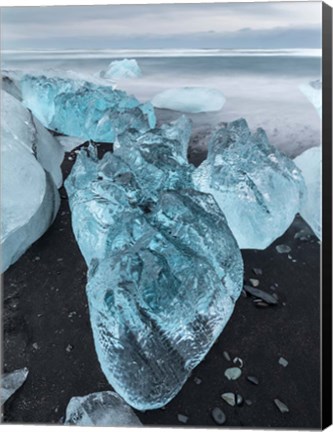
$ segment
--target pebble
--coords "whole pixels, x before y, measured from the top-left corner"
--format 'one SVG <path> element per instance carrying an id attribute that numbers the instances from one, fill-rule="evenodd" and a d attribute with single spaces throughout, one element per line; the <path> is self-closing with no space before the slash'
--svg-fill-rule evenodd
<path id="1" fill-rule="evenodd" d="M 195 384 L 199 385 L 203 382 L 202 381 L 200 378 L 196 377 L 193 377 L 195 378 L 193 379 L 195 383 Z"/>
<path id="2" fill-rule="evenodd" d="M 223 354 L 224 358 L 228 361 L 231 361 L 231 358 L 228 352 L 226 351 L 224 351 Z"/>
<path id="3" fill-rule="evenodd" d="M 280 411 L 282 413 L 290 412 L 289 411 L 289 409 L 283 402 L 276 398 L 275 400 L 274 398 L 274 402 L 277 407 Z"/>
<path id="4" fill-rule="evenodd" d="M 276 251 L 281 254 L 286 253 L 287 253 L 291 252 L 291 248 L 288 245 L 282 244 L 276 246 Z"/>
<path id="5" fill-rule="evenodd" d="M 241 376 L 242 372 L 240 368 L 236 367 L 232 367 L 225 370 L 224 374 L 227 379 L 232 380 L 236 380 Z"/>
<path id="6" fill-rule="evenodd" d="M 275 305 L 279 302 L 270 294 L 257 288 L 252 287 L 247 285 L 244 285 L 244 290 L 255 297 L 259 298 L 265 302 L 269 304 Z"/>
<path id="7" fill-rule="evenodd" d="M 237 394 L 236 397 L 236 402 L 238 406 L 241 406 L 243 403 L 243 397 L 239 394 Z"/>
<path id="8" fill-rule="evenodd" d="M 223 425 L 226 421 L 226 416 L 222 410 L 218 407 L 216 407 L 212 410 L 211 414 L 214 421 L 219 425 Z"/>
<path id="9" fill-rule="evenodd" d="M 252 401 L 248 399 L 245 399 L 245 404 L 249 406 L 253 405 L 252 404 Z"/>
<path id="10" fill-rule="evenodd" d="M 178 414 L 177 417 L 179 422 L 185 424 L 188 422 L 189 417 L 185 415 L 182 414 Z"/>
<path id="11" fill-rule="evenodd" d="M 265 308 L 269 306 L 268 304 L 262 301 L 257 302 L 255 303 L 256 307 L 263 308 Z"/>
<path id="12" fill-rule="evenodd" d="M 285 358 L 281 357 L 280 357 L 278 361 L 278 362 L 281 366 L 286 367 L 288 366 L 288 362 Z"/>
<path id="13" fill-rule="evenodd" d="M 66 352 L 71 352 L 73 350 L 73 346 L 71 344 L 67 344 L 69 345 L 66 347 Z"/>
<path id="14" fill-rule="evenodd" d="M 236 395 L 233 393 L 229 392 L 221 394 L 221 397 L 227 404 L 231 406 L 235 406 L 236 404 Z"/>
<path id="15" fill-rule="evenodd" d="M 39 349 L 38 342 L 37 344 L 36 342 L 32 344 L 32 346 L 34 350 L 38 350 L 38 347 Z"/>
<path id="16" fill-rule="evenodd" d="M 258 268 L 253 268 L 252 270 L 255 275 L 258 276 L 263 274 L 263 273 L 262 269 Z"/>
<path id="17" fill-rule="evenodd" d="M 250 278 L 249 280 L 252 286 L 255 287 L 259 286 L 260 283 L 258 279 L 256 279 Z"/>
<path id="18" fill-rule="evenodd" d="M 247 380 L 252 383 L 252 384 L 257 385 L 259 384 L 259 380 L 254 376 L 247 376 Z"/>

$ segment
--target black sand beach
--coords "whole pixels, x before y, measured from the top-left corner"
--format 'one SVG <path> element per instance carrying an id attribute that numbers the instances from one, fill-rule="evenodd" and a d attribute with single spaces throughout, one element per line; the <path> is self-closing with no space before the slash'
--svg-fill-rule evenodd
<path id="1" fill-rule="evenodd" d="M 205 359 L 195 370 L 181 391 L 165 408 L 137 414 L 144 425 L 166 425 L 185 426 L 177 419 L 178 413 L 187 416 L 187 426 L 217 427 L 210 414 L 213 407 L 220 407 L 227 416 L 225 427 L 293 428 L 320 429 L 320 245 L 313 235 L 294 237 L 302 229 L 309 230 L 301 218 L 297 217 L 285 235 L 264 251 L 242 250 L 245 267 L 244 280 L 248 283 L 249 278 L 260 279 L 259 288 L 278 295 L 278 306 L 256 307 L 252 297 L 240 296 L 229 323 Z M 25 384 L 5 403 L 2 421 L 8 423 L 62 423 L 70 397 L 111 389 L 100 368 L 94 348 L 85 293 L 86 267 L 72 232 L 68 203 L 65 190 L 61 188 L 61 207 L 54 223 L 45 235 L 40 239 L 13 265 L 5 272 L 3 280 L 3 372 L 25 367 L 30 370 Z M 241 377 L 236 381 L 228 381 L 223 372 L 234 364 L 225 359 L 223 351 L 229 352 L 231 358 L 240 357 L 244 364 Z M 251 401 L 252 405 L 232 407 L 221 399 L 221 393 L 234 392 Z M 75 158 L 73 153 L 67 153 L 63 165 L 64 178 L 68 175 Z M 276 397 L 288 406 L 290 412 L 282 414 L 273 402 Z M 277 253 L 275 246 L 279 244 L 285 244 L 291 247 L 290 255 Z M 245 378 L 249 375 L 257 377 L 260 384 L 254 385 Z M 280 356 L 288 360 L 288 367 L 283 367 L 278 362 Z M 255 276 L 253 268 L 260 268 L 263 275 Z"/>

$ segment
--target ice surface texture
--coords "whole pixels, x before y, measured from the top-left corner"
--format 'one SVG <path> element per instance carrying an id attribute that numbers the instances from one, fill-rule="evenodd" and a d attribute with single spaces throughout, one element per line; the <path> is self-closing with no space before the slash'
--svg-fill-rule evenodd
<path id="1" fill-rule="evenodd" d="M 24 368 L 22 369 L 16 370 L 10 373 L 4 374 L 1 378 L 1 405 L 5 403 L 18 389 L 22 386 L 26 379 L 28 374 L 28 368 Z"/>
<path id="2" fill-rule="evenodd" d="M 322 190 L 321 181 L 322 177 L 321 173 L 322 161 L 322 147 L 314 147 L 307 150 L 294 159 L 295 164 L 301 171 L 304 178 L 307 190 L 307 194 L 306 198 L 302 204 L 300 211 L 300 213 L 303 218 L 310 226 L 317 237 L 321 240 L 321 226 L 322 204 L 321 200 L 322 194 Z"/>
<path id="3" fill-rule="evenodd" d="M 132 78 L 139 78 L 142 74 L 140 67 L 135 59 L 124 59 L 120 60 L 112 61 L 109 65 L 107 70 L 101 72 L 100 76 L 107 79 L 116 79 L 114 80 L 125 78 L 125 79 Z"/>
<path id="4" fill-rule="evenodd" d="M 1 221 L 1 245 L 2 249 L 1 272 L 3 272 L 23 254 L 31 244 L 43 234 L 53 221 L 59 207 L 60 201 L 58 192 L 55 183 L 61 185 L 61 174 L 59 165 L 63 155 L 63 151 L 60 146 L 43 126 L 36 121 L 27 109 L 22 106 L 20 102 L 2 90 L 1 95 L 2 106 L 1 113 L 1 161 L 2 165 L 1 192 L 2 196 L 1 205 L 2 216 Z"/>
<path id="5" fill-rule="evenodd" d="M 304 95 L 305 95 L 315 108 L 321 119 L 322 117 L 322 81 L 320 80 L 310 81 L 309 83 L 300 85 L 300 89 Z"/>
<path id="6" fill-rule="evenodd" d="M 226 100 L 220 90 L 201 87 L 184 87 L 182 88 L 168 89 L 156 95 L 152 100 L 153 107 L 175 110 L 187 113 L 195 113 L 215 111 L 219 111 L 223 106 Z"/>
<path id="7" fill-rule="evenodd" d="M 102 369 L 111 385 L 130 405 L 141 410 L 158 408 L 164 405 L 177 394 L 195 366 L 203 359 L 229 319 L 242 287 L 243 277 L 243 265 L 239 249 L 222 213 L 212 196 L 194 190 L 191 178 L 194 168 L 185 160 L 183 127 L 186 122 L 184 118 L 175 123 L 139 136 L 135 133 L 120 136 L 114 154 L 108 153 L 99 161 L 91 148 L 88 153 L 81 151 L 65 184 L 72 212 L 73 229 L 82 253 L 89 267 L 87 293 L 95 346 Z M 184 144 L 175 139 L 177 126 L 182 125 L 182 130 L 178 130 L 178 137 Z"/>
<path id="8" fill-rule="evenodd" d="M 85 140 L 92 140 L 98 142 L 114 142 L 116 135 L 121 133 L 130 128 L 134 128 L 143 132 L 155 126 L 156 119 L 153 107 L 150 103 L 141 104 L 134 98 L 119 90 L 114 90 L 111 85 L 107 86 L 99 85 L 93 82 L 62 77 L 43 75 L 38 76 L 26 74 L 20 81 L 20 86 L 24 103 L 42 123 L 45 127 L 66 135 L 79 137 Z"/>
<path id="9" fill-rule="evenodd" d="M 241 119 L 225 125 L 213 134 L 208 145 L 208 158 L 196 170 L 193 175 L 193 180 L 198 189 L 208 193 L 212 193 L 227 219 L 230 227 L 241 249 L 253 248 L 258 249 L 265 249 L 289 227 L 300 207 L 300 203 L 304 199 L 305 189 L 304 181 L 300 171 L 293 162 L 270 144 L 264 131 L 260 128 L 252 135 L 245 120 Z"/>
<path id="10" fill-rule="evenodd" d="M 142 426 L 142 424 L 131 408 L 122 400 L 120 396 L 113 392 L 109 391 L 94 393 L 81 397 L 72 397 L 67 407 L 66 414 L 65 425 L 90 426 Z"/>

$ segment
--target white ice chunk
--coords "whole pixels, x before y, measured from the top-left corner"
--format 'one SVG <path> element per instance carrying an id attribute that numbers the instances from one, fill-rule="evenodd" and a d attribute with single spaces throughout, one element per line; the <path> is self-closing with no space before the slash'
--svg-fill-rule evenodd
<path id="1" fill-rule="evenodd" d="M 294 162 L 301 171 L 304 179 L 307 190 L 307 195 L 301 207 L 300 213 L 303 218 L 310 226 L 318 238 L 321 239 L 321 213 L 322 215 L 321 200 L 322 193 L 321 178 L 322 154 L 322 147 L 312 147 L 301 154 L 294 159 Z"/>
<path id="2" fill-rule="evenodd" d="M 303 94 L 305 95 L 315 108 L 319 115 L 321 119 L 322 117 L 322 81 L 320 80 L 310 81 L 309 83 L 300 85 L 299 87 Z"/>
<path id="3" fill-rule="evenodd" d="M 28 368 L 22 368 L 9 373 L 3 375 L 1 381 L 1 406 L 21 387 L 25 381 L 27 377 L 28 373 Z"/>
<path id="4" fill-rule="evenodd" d="M 1 91 L 1 101 L 2 129 L 3 133 L 7 135 L 9 140 L 13 140 L 18 142 L 30 152 L 33 152 L 38 160 L 46 171 L 48 171 L 57 187 L 62 186 L 62 174 L 60 166 L 64 156 L 64 151 L 62 147 L 59 143 L 30 112 L 30 111 L 23 106 L 21 102 L 5 91 Z"/>
<path id="5" fill-rule="evenodd" d="M 188 113 L 195 113 L 217 111 L 221 110 L 225 102 L 225 98 L 222 93 L 222 92 L 216 89 L 200 87 L 185 87 L 181 88 L 169 89 L 157 94 L 152 100 L 153 107 L 175 110 Z"/>
<path id="6" fill-rule="evenodd" d="M 39 157 L 46 162 L 47 156 L 47 147 L 43 149 L 43 144 L 51 146 L 53 138 L 40 124 L 36 126 L 35 121 L 29 112 L 12 96 L 2 90 L 1 95 L 1 178 L 1 244 L 2 254 L 0 271 L 3 272 L 23 254 L 33 242 L 37 240 L 47 229 L 55 218 L 60 202 L 59 195 L 51 175 L 45 171 L 37 159 L 36 153 L 40 152 Z M 50 152 L 49 156 L 53 157 L 54 153 Z"/>
<path id="7" fill-rule="evenodd" d="M 104 391 L 90 394 L 82 397 L 72 397 L 67 407 L 66 414 L 65 425 L 92 426 L 142 426 L 142 424 L 129 405 L 127 405 L 119 395 L 110 391 Z"/>
<path id="8" fill-rule="evenodd" d="M 68 136 L 60 135 L 56 137 L 59 142 L 63 148 L 65 152 L 70 152 L 80 145 L 84 143 L 84 139 L 76 137 L 74 137 Z"/>
<path id="9" fill-rule="evenodd" d="M 101 71 L 100 76 L 107 79 L 121 79 L 136 78 L 141 76 L 142 72 L 136 60 L 134 59 L 125 59 L 121 60 L 116 60 L 111 62 L 108 67 L 107 71 Z"/>

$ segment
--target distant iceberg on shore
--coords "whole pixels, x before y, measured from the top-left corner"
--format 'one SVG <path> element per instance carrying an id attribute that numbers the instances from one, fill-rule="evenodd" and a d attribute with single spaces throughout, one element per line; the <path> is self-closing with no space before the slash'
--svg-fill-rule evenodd
<path id="1" fill-rule="evenodd" d="M 134 59 L 125 59 L 121 60 L 117 60 L 113 61 L 109 64 L 107 71 L 100 71 L 100 77 L 107 79 L 126 79 L 137 78 L 141 76 L 142 72 L 136 60 Z"/>

